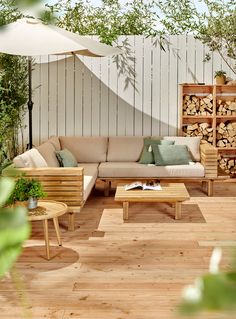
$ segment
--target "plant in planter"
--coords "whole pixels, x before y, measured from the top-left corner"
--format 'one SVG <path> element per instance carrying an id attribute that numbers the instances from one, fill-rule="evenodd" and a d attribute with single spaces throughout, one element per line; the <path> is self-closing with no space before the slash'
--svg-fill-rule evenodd
<path id="1" fill-rule="evenodd" d="M 47 196 L 47 193 L 43 191 L 43 188 L 41 182 L 37 180 L 33 179 L 29 180 L 28 181 L 28 202 L 28 208 L 32 209 L 37 207 L 37 203 L 38 199 L 43 198 Z"/>
<path id="2" fill-rule="evenodd" d="M 216 71 L 215 73 L 215 77 L 214 75 L 216 82 L 216 84 L 221 85 L 225 84 L 226 76 L 226 72 L 221 70 L 220 71 Z"/>
<path id="3" fill-rule="evenodd" d="M 13 204 L 17 204 L 17 206 L 27 206 L 29 209 L 36 208 L 38 199 L 47 196 L 47 195 L 43 190 L 43 188 L 41 182 L 35 179 L 19 178 L 16 183 L 14 190 L 9 200 L 8 201 L 8 205 Z"/>

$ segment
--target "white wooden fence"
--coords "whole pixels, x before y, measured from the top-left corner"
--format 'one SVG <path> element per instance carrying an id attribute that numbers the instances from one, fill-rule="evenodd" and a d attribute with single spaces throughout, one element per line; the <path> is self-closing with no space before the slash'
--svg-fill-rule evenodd
<path id="1" fill-rule="evenodd" d="M 185 82 L 204 82 L 212 85 L 215 70 L 224 69 L 230 76 L 230 70 L 216 53 L 212 53 L 212 61 L 204 63 L 203 59 L 208 50 L 204 45 L 190 36 L 172 36 L 168 38 L 170 45 L 163 52 L 157 38 L 146 38 L 142 36 L 120 36 L 118 42 L 120 46 L 126 40 L 132 52 L 129 62 L 129 68 L 135 70 L 135 75 L 119 74 L 122 70 L 121 66 L 117 68 L 114 58 L 79 58 L 73 57 L 52 62 L 44 64 L 36 64 L 33 73 L 34 97 L 33 122 L 33 134 L 34 144 L 37 145 L 52 135 L 104 135 L 176 135 L 179 120 L 178 109 L 178 84 Z M 126 85 L 128 81 L 133 81 L 134 85 Z M 27 141 L 27 129 L 24 136 Z"/>

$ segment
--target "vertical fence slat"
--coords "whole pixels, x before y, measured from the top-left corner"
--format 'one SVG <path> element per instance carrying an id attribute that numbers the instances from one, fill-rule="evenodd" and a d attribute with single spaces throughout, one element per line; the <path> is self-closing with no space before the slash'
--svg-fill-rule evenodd
<path id="1" fill-rule="evenodd" d="M 161 95 L 160 86 L 160 54 L 161 50 L 160 43 L 160 39 L 161 38 L 157 37 L 153 39 L 152 48 L 153 54 L 152 65 L 153 72 L 152 81 L 152 135 L 155 136 L 159 136 L 160 134 L 160 93 Z"/>
<path id="2" fill-rule="evenodd" d="M 101 58 L 101 101 L 100 120 L 100 135 L 104 136 L 108 136 L 109 134 L 109 85 L 108 81 L 109 77 L 109 70 L 108 65 L 109 61 L 108 58 Z"/>
<path id="3" fill-rule="evenodd" d="M 55 117 L 58 123 L 58 134 L 59 136 L 63 136 L 66 134 L 65 123 L 66 104 L 65 97 L 66 88 L 65 75 L 65 56 L 63 60 L 58 61 L 58 113 Z"/>
<path id="4" fill-rule="evenodd" d="M 170 41 L 169 56 L 169 123 L 168 128 L 169 130 L 168 135 L 177 135 L 178 120 L 179 116 L 178 105 L 178 88 L 176 84 L 177 83 L 178 71 L 177 67 L 178 61 L 178 52 L 177 48 L 178 44 L 177 36 L 170 36 L 169 41 Z"/>
<path id="5" fill-rule="evenodd" d="M 196 40 L 196 73 L 196 77 L 197 83 L 203 83 L 204 81 L 204 61 L 203 63 L 204 57 L 204 47 L 201 41 L 200 40 Z"/>
<path id="6" fill-rule="evenodd" d="M 91 58 L 89 57 L 84 57 L 83 60 L 85 65 L 84 70 L 84 83 L 83 102 L 83 135 L 86 136 L 91 136 L 92 130 L 92 106 L 91 101 L 92 103 L 92 98 L 91 83 L 92 85 L 91 73 L 90 68 L 91 70 Z"/>
<path id="7" fill-rule="evenodd" d="M 47 140 L 48 136 L 48 128 L 49 122 L 48 124 L 49 114 L 49 80 L 48 82 L 49 76 L 49 68 L 48 63 L 43 63 L 45 64 L 41 64 L 41 91 L 40 89 L 41 97 L 40 95 L 41 103 L 41 108 L 40 113 L 41 121 L 40 125 L 41 135 L 41 140 L 40 142 Z"/>
<path id="8" fill-rule="evenodd" d="M 129 74 L 128 75 L 125 80 L 129 80 L 129 82 L 126 88 L 124 88 L 124 98 L 126 102 L 125 115 L 125 135 L 130 136 L 134 135 L 134 76 L 132 72 L 134 72 L 134 38 L 135 37 L 131 36 L 127 37 L 130 48 L 130 55 L 128 63 L 130 70 Z"/>
<path id="9" fill-rule="evenodd" d="M 162 50 L 161 53 L 161 101 L 160 106 L 161 104 L 161 129 L 160 133 L 162 137 L 168 135 L 169 125 L 169 50 L 167 49 L 166 51 Z"/>
<path id="10" fill-rule="evenodd" d="M 71 136 L 69 135 L 74 135 L 74 120 L 75 112 L 74 93 L 75 89 L 74 84 L 74 64 L 75 58 L 73 57 L 69 57 L 66 61 L 66 114 L 65 112 L 66 120 L 66 135 Z"/>
<path id="11" fill-rule="evenodd" d="M 109 60 L 109 136 L 113 136 L 117 135 L 117 115 L 118 99 L 117 90 L 118 78 L 116 64 L 113 57 L 112 56 Z"/>
<path id="12" fill-rule="evenodd" d="M 39 63 L 35 63 L 33 67 L 32 76 L 33 99 L 34 104 L 33 109 L 33 115 L 32 113 L 33 119 L 32 123 L 33 125 L 33 144 L 37 146 L 40 142 L 40 106 L 41 108 L 40 101 L 40 85 L 41 81 L 40 76 L 41 65 Z M 25 117 L 28 118 L 28 112 Z M 40 58 L 39 57 L 38 62 L 40 62 Z"/>
<path id="13" fill-rule="evenodd" d="M 196 70 L 195 51 L 195 39 L 193 36 L 189 36 L 185 39 L 187 39 L 186 43 L 187 43 L 186 53 L 187 65 L 187 82 L 190 83 L 197 83 L 196 74 Z"/>
<path id="14" fill-rule="evenodd" d="M 213 65 L 213 58 L 212 53 L 205 45 L 204 47 L 204 55 L 205 55 L 209 54 L 211 57 L 210 61 L 205 62 L 204 65 L 204 80 L 205 84 L 212 84 L 213 82 L 213 69 L 212 71 Z"/>
<path id="15" fill-rule="evenodd" d="M 74 123 L 75 131 L 75 135 L 82 135 L 83 133 L 83 108 L 82 104 L 83 98 L 83 87 L 82 89 L 83 81 L 83 65 L 81 61 L 78 57 L 75 57 L 75 90 L 74 94 L 75 98 L 75 114 Z"/>
<path id="16" fill-rule="evenodd" d="M 57 134 L 57 121 L 55 121 L 55 118 L 58 111 L 57 108 L 57 98 L 58 94 L 57 89 L 58 77 L 57 79 L 58 74 L 57 73 L 58 69 L 57 67 L 58 65 L 56 60 L 55 62 L 53 62 L 49 63 L 49 120 L 48 135 L 51 136 L 56 136 Z M 49 56 L 49 60 L 50 62 L 50 58 Z"/>
<path id="17" fill-rule="evenodd" d="M 134 120 L 134 133 L 136 136 L 140 136 L 143 134 L 142 119 L 143 114 L 142 110 L 143 106 L 142 99 L 143 93 L 142 89 L 143 79 L 143 37 L 141 36 L 135 36 L 135 45 L 134 43 L 135 51 L 135 71 L 136 75 L 135 82 L 134 106 L 135 107 Z"/>
<path id="18" fill-rule="evenodd" d="M 151 92 L 151 85 L 152 77 L 151 70 L 152 72 L 151 66 L 151 62 L 152 42 L 150 36 L 149 38 L 145 38 L 144 43 L 144 60 L 143 81 L 143 130 L 143 134 L 149 136 L 151 135 L 152 127 L 152 123 L 151 119 L 152 115 Z"/>

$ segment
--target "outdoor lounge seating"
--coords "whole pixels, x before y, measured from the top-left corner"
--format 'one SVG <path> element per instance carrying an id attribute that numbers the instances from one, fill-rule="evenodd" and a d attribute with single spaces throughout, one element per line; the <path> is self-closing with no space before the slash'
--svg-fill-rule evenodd
<path id="1" fill-rule="evenodd" d="M 64 136 L 60 137 L 53 137 L 41 145 L 18 156 L 14 160 L 15 167 L 20 167 L 25 171 L 28 176 L 35 177 L 41 180 L 48 195 L 48 199 L 60 200 L 66 203 L 69 208 L 69 229 L 74 229 L 74 214 L 80 211 L 87 199 L 98 178 L 105 182 L 105 194 L 108 195 L 111 181 L 139 179 L 147 180 L 152 179 L 170 180 L 175 182 L 192 181 L 208 182 L 208 195 L 211 196 L 213 191 L 213 182 L 217 175 L 217 149 L 209 144 L 200 144 L 200 138 L 196 137 L 163 137 L 159 139 L 174 140 L 177 145 L 187 145 L 194 161 L 191 165 L 151 166 L 138 163 L 143 146 L 144 141 L 144 137 L 72 137 Z M 78 163 L 78 168 L 60 167 L 55 152 L 63 149 L 67 149 L 75 156 Z"/>

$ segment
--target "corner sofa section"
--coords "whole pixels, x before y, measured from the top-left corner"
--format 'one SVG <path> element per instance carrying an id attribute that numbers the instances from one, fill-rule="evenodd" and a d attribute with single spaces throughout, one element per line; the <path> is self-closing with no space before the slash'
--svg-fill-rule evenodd
<path id="1" fill-rule="evenodd" d="M 15 166 L 20 168 L 25 171 L 28 176 L 37 178 L 41 180 L 48 195 L 48 199 L 59 200 L 64 202 L 68 205 L 69 219 L 69 228 L 74 229 L 74 213 L 80 211 L 88 197 L 98 178 L 105 182 L 105 193 L 108 194 L 111 181 L 139 179 L 146 180 L 159 179 L 169 181 L 203 181 L 208 183 L 208 195 L 211 196 L 213 189 L 213 181 L 217 176 L 217 149 L 209 144 L 200 144 L 200 138 L 196 137 L 182 137 L 176 136 L 156 137 L 154 138 L 165 139 L 174 141 L 178 145 L 187 145 L 193 160 L 192 164 L 186 165 L 178 165 L 164 166 L 146 165 L 138 163 L 142 150 L 145 137 L 99 137 L 62 136 L 58 137 L 53 137 L 41 145 L 18 156 L 14 160 Z M 74 168 L 66 168 L 60 167 L 54 152 L 62 149 L 68 149 L 75 157 L 78 163 L 78 167 Z"/>

